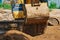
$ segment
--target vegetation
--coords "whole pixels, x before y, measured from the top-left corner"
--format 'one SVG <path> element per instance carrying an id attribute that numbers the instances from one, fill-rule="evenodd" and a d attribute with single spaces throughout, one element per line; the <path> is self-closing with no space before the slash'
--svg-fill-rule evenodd
<path id="1" fill-rule="evenodd" d="M 59 8 L 57 9 L 60 9 L 60 5 Z"/>
<path id="2" fill-rule="evenodd" d="M 9 4 L 3 4 L 3 8 L 6 9 L 11 9 L 11 5 Z"/>
<path id="3" fill-rule="evenodd" d="M 2 8 L 3 7 L 1 2 L 0 4 L 0 8 Z"/>
<path id="4" fill-rule="evenodd" d="M 55 2 L 51 2 L 49 8 L 50 8 L 53 9 L 51 8 L 56 9 L 57 7 L 57 6 Z"/>
<path id="5" fill-rule="evenodd" d="M 9 9 L 11 9 L 11 5 L 9 4 L 4 4 L 0 3 L 0 8 Z"/>

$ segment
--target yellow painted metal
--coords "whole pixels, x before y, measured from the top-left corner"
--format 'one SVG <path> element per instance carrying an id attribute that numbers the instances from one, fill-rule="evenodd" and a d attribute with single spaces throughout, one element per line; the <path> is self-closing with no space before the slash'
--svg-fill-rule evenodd
<path id="1" fill-rule="evenodd" d="M 24 4 L 24 0 L 18 0 L 17 3 L 20 4 Z"/>
<path id="2" fill-rule="evenodd" d="M 14 11 L 13 14 L 15 19 L 18 18 L 24 18 L 24 12 L 22 11 Z"/>

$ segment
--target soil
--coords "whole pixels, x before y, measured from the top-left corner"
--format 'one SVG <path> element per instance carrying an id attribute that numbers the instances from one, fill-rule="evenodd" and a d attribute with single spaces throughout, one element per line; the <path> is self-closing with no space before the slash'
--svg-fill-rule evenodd
<path id="1" fill-rule="evenodd" d="M 33 40 L 60 40 L 60 25 L 56 26 L 48 26 L 46 29 L 44 34 L 43 35 L 39 35 L 34 37 Z"/>
<path id="2" fill-rule="evenodd" d="M 47 27 L 44 32 L 46 32 L 44 34 L 35 36 L 33 37 L 29 35 L 22 32 L 12 30 L 14 31 L 11 32 L 10 30 L 10 33 L 15 33 L 15 32 L 19 34 L 22 34 L 29 38 L 31 40 L 60 40 L 60 25 L 56 26 L 47 26 Z M 0 35 L 0 38 L 2 38 L 2 35 Z M 9 32 L 8 33 L 9 35 Z"/>

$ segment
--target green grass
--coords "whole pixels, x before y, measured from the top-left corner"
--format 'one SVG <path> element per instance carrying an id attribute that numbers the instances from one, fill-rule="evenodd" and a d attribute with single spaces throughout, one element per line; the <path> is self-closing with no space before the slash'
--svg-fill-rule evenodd
<path id="1" fill-rule="evenodd" d="M 9 4 L 4 4 L 0 3 L 0 8 L 9 9 L 11 9 L 11 5 Z"/>
<path id="2" fill-rule="evenodd" d="M 9 4 L 3 4 L 3 8 L 6 9 L 11 9 L 11 5 Z"/>
<path id="3" fill-rule="evenodd" d="M 2 2 L 1 4 L 0 2 L 0 8 L 4 7 L 3 6 Z"/>

